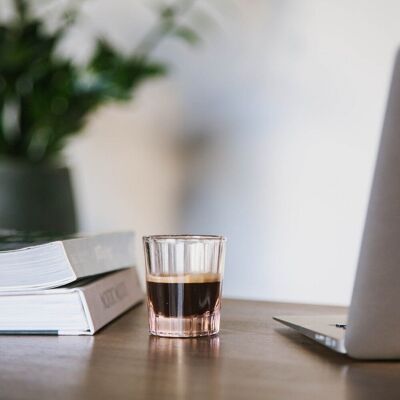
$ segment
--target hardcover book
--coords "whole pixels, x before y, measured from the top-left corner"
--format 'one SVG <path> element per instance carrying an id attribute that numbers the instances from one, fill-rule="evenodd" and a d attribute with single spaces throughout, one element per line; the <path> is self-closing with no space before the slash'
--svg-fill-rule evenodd
<path id="1" fill-rule="evenodd" d="M 3 292 L 0 298 L 0 334 L 43 334 L 66 335 L 92 335 L 102 327 L 133 306 L 143 300 L 143 294 L 135 268 L 129 268 L 95 277 L 87 278 L 60 288 L 34 291 Z"/>
<path id="2" fill-rule="evenodd" d="M 0 233 L 0 292 L 11 291 L 20 291 L 47 289 L 62 286 L 75 281 L 79 279 L 120 269 L 135 266 L 134 251 L 134 234 L 130 232 L 120 232 L 103 234 L 86 237 L 78 237 L 58 239 L 40 236 L 29 236 L 5 235 Z"/>

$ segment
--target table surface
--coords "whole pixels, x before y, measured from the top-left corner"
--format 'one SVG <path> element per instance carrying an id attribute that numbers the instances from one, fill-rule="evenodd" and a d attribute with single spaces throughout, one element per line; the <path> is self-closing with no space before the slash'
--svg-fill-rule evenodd
<path id="1" fill-rule="evenodd" d="M 354 361 L 344 355 L 336 354 L 272 320 L 272 315 L 287 314 L 316 315 L 343 312 L 344 308 L 233 300 L 223 299 L 222 328 L 218 337 L 192 339 L 173 339 L 152 337 L 147 334 L 147 313 L 143 304 L 129 311 L 93 337 L 0 336 L 0 399 L 8 399 L 158 399 L 325 399 L 400 399 L 400 362 L 362 362 Z"/>

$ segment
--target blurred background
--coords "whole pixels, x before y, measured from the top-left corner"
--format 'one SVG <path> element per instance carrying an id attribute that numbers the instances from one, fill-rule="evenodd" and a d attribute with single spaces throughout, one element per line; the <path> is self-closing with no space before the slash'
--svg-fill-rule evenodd
<path id="1" fill-rule="evenodd" d="M 194 17 L 193 24 L 201 33 L 201 42 L 193 48 L 172 40 L 165 40 L 155 49 L 154 57 L 169 64 L 169 76 L 145 82 L 135 93 L 131 102 L 104 105 L 91 115 L 82 135 L 71 138 L 64 152 L 66 163 L 71 168 L 80 230 L 89 233 L 125 229 L 136 230 L 139 271 L 144 275 L 141 236 L 147 234 L 178 233 L 225 234 L 228 240 L 224 293 L 227 297 L 341 304 L 349 304 L 369 190 L 393 61 L 400 36 L 399 14 L 400 4 L 394 1 L 249 0 L 198 0 L 191 12 L 197 15 L 207 14 L 207 24 Z M 84 2 L 74 27 L 64 44 L 64 50 L 78 60 L 91 51 L 91 38 L 101 33 L 123 52 L 130 52 L 154 17 L 146 0 L 89 0 Z M 2 6 L 3 19 L 7 17 L 8 7 Z M 52 2 L 46 0 L 47 11 L 52 12 Z"/>

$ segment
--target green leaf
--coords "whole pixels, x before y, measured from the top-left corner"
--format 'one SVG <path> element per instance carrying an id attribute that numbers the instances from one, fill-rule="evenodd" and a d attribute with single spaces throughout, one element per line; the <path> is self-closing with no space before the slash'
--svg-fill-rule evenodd
<path id="1" fill-rule="evenodd" d="M 187 43 L 191 45 L 195 45 L 199 43 L 200 42 L 200 38 L 198 34 L 192 29 L 186 26 L 180 26 L 175 29 L 173 33 L 175 36 L 180 38 L 187 42 Z"/>
<path id="2" fill-rule="evenodd" d="M 174 7 L 168 6 L 164 6 L 163 8 L 162 6 L 160 13 L 160 17 L 164 19 L 170 19 L 174 18 L 175 14 L 175 10 Z"/>

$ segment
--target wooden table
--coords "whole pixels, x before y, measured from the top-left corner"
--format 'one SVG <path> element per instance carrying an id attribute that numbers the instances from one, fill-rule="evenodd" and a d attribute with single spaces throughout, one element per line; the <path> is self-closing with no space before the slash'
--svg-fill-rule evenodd
<path id="1" fill-rule="evenodd" d="M 400 362 L 358 362 L 330 351 L 273 321 L 271 317 L 277 314 L 310 314 L 343 312 L 341 308 L 230 300 L 223 301 L 222 331 L 219 336 L 199 339 L 172 339 L 151 337 L 147 334 L 146 325 L 147 317 L 144 305 L 137 306 L 93 337 L 0 336 L 0 399 L 111 399 L 245 399 L 335 399 L 375 399 L 400 399 Z"/>

